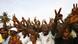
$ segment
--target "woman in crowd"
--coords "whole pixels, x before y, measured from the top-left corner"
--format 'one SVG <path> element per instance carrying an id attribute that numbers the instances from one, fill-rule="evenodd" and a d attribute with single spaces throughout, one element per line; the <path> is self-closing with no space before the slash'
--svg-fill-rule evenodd
<path id="1" fill-rule="evenodd" d="M 73 44 L 73 39 L 70 34 L 71 33 L 71 29 L 70 31 L 69 27 L 66 26 L 66 28 L 65 26 L 61 32 L 61 36 L 59 38 L 55 38 L 55 44 Z"/>

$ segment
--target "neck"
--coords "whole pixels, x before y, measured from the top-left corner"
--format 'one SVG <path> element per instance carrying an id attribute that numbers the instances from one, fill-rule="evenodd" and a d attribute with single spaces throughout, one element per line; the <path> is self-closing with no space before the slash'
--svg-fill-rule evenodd
<path id="1" fill-rule="evenodd" d="M 9 36 L 5 37 L 5 41 L 6 41 L 8 37 Z"/>
<path id="2" fill-rule="evenodd" d="M 65 40 L 69 38 L 67 37 L 63 37 L 64 40 L 65 38 Z"/>

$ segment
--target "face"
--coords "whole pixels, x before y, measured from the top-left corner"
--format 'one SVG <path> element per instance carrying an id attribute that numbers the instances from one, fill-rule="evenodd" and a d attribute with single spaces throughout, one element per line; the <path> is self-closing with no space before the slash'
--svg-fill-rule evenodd
<path id="1" fill-rule="evenodd" d="M 45 34 L 43 35 L 48 35 L 49 31 L 48 28 L 44 28 L 43 33 Z"/>
<path id="2" fill-rule="evenodd" d="M 42 33 L 44 33 L 44 36 L 48 35 L 48 31 Z"/>
<path id="3" fill-rule="evenodd" d="M 12 36 L 17 34 L 17 32 L 12 30 L 10 30 L 10 35 Z"/>
<path id="4" fill-rule="evenodd" d="M 3 30 L 2 33 L 1 33 L 3 38 L 6 39 L 8 36 L 8 32 Z"/>
<path id="5" fill-rule="evenodd" d="M 69 33 L 70 32 L 66 29 L 63 34 L 64 37 L 68 37 Z"/>

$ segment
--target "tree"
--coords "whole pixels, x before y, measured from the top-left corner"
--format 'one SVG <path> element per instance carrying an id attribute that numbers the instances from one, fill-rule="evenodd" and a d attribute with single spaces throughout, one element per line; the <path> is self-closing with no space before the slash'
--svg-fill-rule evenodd
<path id="1" fill-rule="evenodd" d="M 3 23 L 3 27 L 6 28 L 7 25 L 6 24 L 10 19 L 7 15 L 7 13 L 5 12 L 3 12 L 3 17 L 2 15 L 1 22 Z"/>

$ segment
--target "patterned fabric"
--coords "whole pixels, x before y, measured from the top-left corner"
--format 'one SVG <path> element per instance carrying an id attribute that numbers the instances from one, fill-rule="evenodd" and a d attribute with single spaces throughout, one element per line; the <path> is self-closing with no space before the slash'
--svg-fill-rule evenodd
<path id="1" fill-rule="evenodd" d="M 10 44 L 22 44 L 21 41 L 20 41 L 18 36 L 13 36 L 15 37 L 11 37 L 9 43 Z"/>

